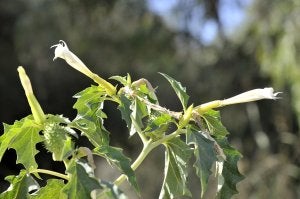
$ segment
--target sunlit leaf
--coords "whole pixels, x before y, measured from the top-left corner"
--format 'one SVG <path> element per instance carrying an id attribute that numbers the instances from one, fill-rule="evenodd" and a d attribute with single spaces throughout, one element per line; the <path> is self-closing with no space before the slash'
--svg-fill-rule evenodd
<path id="1" fill-rule="evenodd" d="M 204 119 L 207 125 L 209 131 L 214 137 L 219 138 L 223 138 L 229 133 L 225 127 L 223 125 L 221 121 L 221 119 L 219 111 L 209 110 L 211 111 L 206 112 L 203 116 Z"/>
<path id="2" fill-rule="evenodd" d="M 92 86 L 88 88 L 75 95 L 75 97 L 77 100 L 73 107 L 77 110 L 77 115 L 70 125 L 75 128 L 79 129 L 86 136 L 87 136 L 91 143 L 96 147 L 102 145 L 108 145 L 109 139 L 109 133 L 103 125 L 103 118 L 107 118 L 105 114 L 102 110 L 104 101 L 106 99 L 105 92 L 101 87 Z"/>
<path id="3" fill-rule="evenodd" d="M 15 121 L 14 125 L 10 125 L 4 124 L 4 134 L 0 138 L 1 145 L 0 146 L 0 161 L 6 149 L 12 148 L 16 150 L 17 156 L 17 163 L 23 164 L 26 169 L 33 168 L 37 168 L 38 166 L 35 160 L 35 155 L 39 152 L 36 149 L 36 144 L 43 141 L 43 137 L 39 134 L 41 127 L 36 124 L 32 116 L 28 116 L 19 121 Z"/>
<path id="4" fill-rule="evenodd" d="M 211 140 L 205 137 L 205 135 L 198 131 L 189 129 L 187 133 L 187 143 L 189 144 L 193 144 L 194 146 L 194 153 L 196 160 L 197 161 L 193 164 L 196 170 L 196 172 L 200 179 L 201 185 L 201 195 L 202 197 L 207 188 L 208 179 L 211 174 L 211 169 L 213 165 L 217 160 L 217 159 L 214 146 L 214 141 Z"/>
<path id="5" fill-rule="evenodd" d="M 114 147 L 108 146 L 102 146 L 94 149 L 94 152 L 95 154 L 103 157 L 106 158 L 109 163 L 114 165 L 123 173 L 127 176 L 128 180 L 137 192 L 138 193 L 139 193 L 139 189 L 134 172 L 131 167 L 131 160 L 123 154 L 122 149 Z"/>
<path id="6" fill-rule="evenodd" d="M 163 186 L 159 198 L 162 199 L 169 199 L 177 198 L 183 196 L 191 196 L 191 194 L 187 187 L 188 163 L 191 156 L 192 152 L 188 145 L 184 142 L 178 137 L 175 138 L 165 143 L 166 150 L 165 159 L 165 164 L 164 177 Z"/>
<path id="7" fill-rule="evenodd" d="M 66 172 L 70 174 L 70 179 L 69 179 L 67 184 L 65 185 L 61 191 L 64 196 L 65 197 L 75 199 L 91 198 L 91 192 L 96 189 L 100 189 L 102 188 L 97 180 L 93 175 L 91 172 L 93 170 L 85 163 L 84 163 L 77 161 L 73 161 L 69 166 Z"/>
<path id="8" fill-rule="evenodd" d="M 29 193 L 39 189 L 39 185 L 31 176 L 27 174 L 25 170 L 21 170 L 18 176 L 7 176 L 5 179 L 10 182 L 10 187 L 4 192 L 0 194 L 0 198 L 3 199 L 23 199 L 30 196 Z"/>
<path id="9" fill-rule="evenodd" d="M 57 199 L 55 198 L 63 199 L 67 199 L 67 196 L 66 196 L 60 193 L 62 189 L 65 185 L 63 181 L 64 180 L 54 179 L 48 179 L 47 182 L 46 186 L 41 188 L 39 191 L 33 194 L 32 194 L 30 198 L 35 199 Z"/>
<path id="10" fill-rule="evenodd" d="M 179 99 L 184 109 L 184 111 L 187 107 L 187 105 L 189 97 L 186 93 L 186 88 L 182 86 L 180 82 L 177 81 L 171 77 L 165 74 L 161 73 L 160 74 L 162 75 L 167 79 L 173 88 Z"/>
<path id="11" fill-rule="evenodd" d="M 164 135 L 168 128 L 170 123 L 173 121 L 172 117 L 168 114 L 162 114 L 156 115 L 152 114 L 148 122 L 148 124 L 144 131 L 146 135 L 150 137 L 155 140 L 156 139 L 160 138 Z"/>

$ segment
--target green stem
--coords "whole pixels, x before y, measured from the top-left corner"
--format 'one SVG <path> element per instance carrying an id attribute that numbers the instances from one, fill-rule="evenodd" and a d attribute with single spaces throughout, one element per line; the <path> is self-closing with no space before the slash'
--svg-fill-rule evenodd
<path id="1" fill-rule="evenodd" d="M 44 169 L 35 169 L 29 172 L 32 173 L 42 173 L 54 176 L 67 180 L 69 180 L 68 176 L 60 173 Z"/>
<path id="2" fill-rule="evenodd" d="M 182 132 L 180 128 L 172 133 L 154 142 L 151 140 L 147 141 L 144 145 L 143 149 L 137 158 L 133 163 L 131 166 L 132 169 L 135 170 L 137 169 L 149 153 L 155 148 L 160 145 L 177 136 Z M 123 174 L 117 178 L 114 182 L 114 184 L 118 186 L 122 184 L 126 178 L 126 175 Z"/>

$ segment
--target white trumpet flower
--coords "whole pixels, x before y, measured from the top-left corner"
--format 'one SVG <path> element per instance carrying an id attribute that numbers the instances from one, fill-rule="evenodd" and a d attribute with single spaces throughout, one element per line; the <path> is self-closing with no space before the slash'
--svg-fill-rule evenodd
<path id="1" fill-rule="evenodd" d="M 222 106 L 224 106 L 234 104 L 243 103 L 261 100 L 264 99 L 272 99 L 274 100 L 279 99 L 278 95 L 283 92 L 278 92 L 274 93 L 274 89 L 270 87 L 266 88 L 260 89 L 254 89 L 240 94 L 230 98 L 226 99 L 222 101 Z"/>
<path id="2" fill-rule="evenodd" d="M 87 67 L 75 54 L 70 51 L 66 43 L 62 40 L 60 40 L 59 43 L 54 45 L 49 48 L 51 48 L 55 47 L 55 57 L 52 59 L 54 60 L 58 58 L 61 58 L 65 60 L 70 66 L 84 74 L 88 76 L 89 77 L 93 77 L 93 74 Z"/>
<path id="3" fill-rule="evenodd" d="M 53 59 L 54 60 L 58 58 L 62 58 L 63 59 L 72 67 L 92 79 L 106 90 L 109 95 L 114 95 L 116 92 L 116 88 L 111 84 L 88 69 L 88 68 L 75 54 L 70 51 L 66 43 L 62 40 L 60 40 L 59 43 L 54 45 L 49 48 L 51 48 L 55 47 L 55 55 Z"/>
<path id="4" fill-rule="evenodd" d="M 194 110 L 199 113 L 203 113 L 211 109 L 217 108 L 229 105 L 235 104 L 244 103 L 261 100 L 264 99 L 271 99 L 275 100 L 281 98 L 277 96 L 283 92 L 278 92 L 274 93 L 274 89 L 270 87 L 266 88 L 260 89 L 254 89 L 240 94 L 230 98 L 222 100 L 216 100 L 206 103 L 200 105 L 196 107 L 195 108 Z"/>

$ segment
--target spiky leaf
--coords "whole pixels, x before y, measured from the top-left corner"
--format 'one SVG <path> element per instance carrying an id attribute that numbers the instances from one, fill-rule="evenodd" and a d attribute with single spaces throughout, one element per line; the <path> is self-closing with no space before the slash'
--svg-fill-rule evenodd
<path id="1" fill-rule="evenodd" d="M 103 118 L 107 118 L 105 114 L 102 110 L 104 101 L 106 99 L 105 92 L 101 87 L 92 86 L 84 90 L 74 96 L 77 100 L 73 107 L 77 110 L 77 115 L 70 125 L 75 128 L 79 129 L 86 136 L 87 136 L 91 143 L 96 147 L 102 145 L 108 145 L 109 139 L 109 133 L 103 125 Z"/>
<path id="2" fill-rule="evenodd" d="M 172 139 L 165 143 L 166 150 L 165 159 L 165 164 L 164 177 L 163 186 L 159 198 L 162 199 L 168 199 L 177 198 L 185 195 L 190 196 L 191 194 L 187 187 L 188 163 L 192 153 L 188 145 L 184 142 L 178 137 Z"/>
<path id="3" fill-rule="evenodd" d="M 0 199 L 23 199 L 30 196 L 29 193 L 30 192 L 39 189 L 39 184 L 29 175 L 26 174 L 28 173 L 24 170 L 21 170 L 18 176 L 7 176 L 5 179 L 10 182 L 10 187 L 4 192 L 0 194 Z"/>
<path id="4" fill-rule="evenodd" d="M 182 84 L 171 77 L 165 74 L 161 73 L 160 74 L 162 75 L 167 79 L 173 88 L 179 99 L 184 109 L 184 111 L 187 107 L 187 105 L 189 97 L 186 93 L 186 88 L 182 86 Z"/>
<path id="5" fill-rule="evenodd" d="M 63 187 L 62 192 L 63 196 L 65 197 L 74 199 L 91 198 L 91 192 L 96 189 L 100 189 L 102 188 L 96 178 L 95 179 L 92 173 L 91 174 L 92 169 L 85 163 L 77 161 L 73 161 L 69 166 L 67 170 L 67 171 L 70 175 L 70 178 L 67 184 Z"/>
<path id="6" fill-rule="evenodd" d="M 64 180 L 54 179 L 49 179 L 46 186 L 41 188 L 40 190 L 30 197 L 30 198 L 35 199 L 53 199 L 57 198 L 62 199 L 67 199 L 67 197 L 61 194 L 61 191 L 62 189 L 65 185 L 63 181 Z"/>
<path id="7" fill-rule="evenodd" d="M 221 121 L 221 119 L 219 111 L 209 110 L 211 111 L 207 111 L 203 116 L 204 119 L 210 132 L 214 137 L 219 138 L 223 138 L 229 133 L 225 127 L 223 125 Z"/>
<path id="8" fill-rule="evenodd" d="M 40 134 L 41 127 L 34 122 L 32 115 L 26 117 L 19 121 L 15 121 L 13 125 L 4 124 L 4 134 L 0 138 L 0 161 L 6 149 L 12 148 L 16 150 L 17 156 L 17 163 L 23 164 L 26 169 L 37 168 L 37 164 L 35 160 L 35 155 L 39 152 L 36 149 L 36 144 L 44 140 Z"/>
<path id="9" fill-rule="evenodd" d="M 244 176 L 239 172 L 237 164 L 240 158 L 241 158 L 241 154 L 228 143 L 227 139 L 223 139 L 221 140 L 217 140 L 218 144 L 220 145 L 223 150 L 226 157 L 226 161 L 224 163 L 223 168 L 222 175 L 224 179 L 224 183 L 222 187 L 222 188 L 218 194 L 218 198 L 223 199 L 227 199 L 232 197 L 233 195 L 238 193 L 237 189 L 236 188 L 237 183 L 244 179 Z"/>
<path id="10" fill-rule="evenodd" d="M 214 141 L 213 141 L 209 139 L 201 132 L 195 130 L 189 129 L 187 133 L 187 143 L 189 144 L 193 144 L 194 146 L 194 153 L 196 160 L 197 161 L 193 164 L 196 170 L 196 172 L 200 179 L 201 185 L 201 195 L 202 197 L 207 188 L 208 179 L 211 174 L 211 169 L 213 165 L 217 160 L 217 159 L 214 146 Z"/>

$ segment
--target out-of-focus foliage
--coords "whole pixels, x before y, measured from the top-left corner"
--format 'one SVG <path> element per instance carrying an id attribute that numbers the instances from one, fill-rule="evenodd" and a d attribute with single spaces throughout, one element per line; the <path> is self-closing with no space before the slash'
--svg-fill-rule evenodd
<path id="1" fill-rule="evenodd" d="M 16 68 L 19 63 L 27 66 L 41 103 L 48 105 L 45 111 L 68 115 L 75 114 L 64 111 L 64 107 L 70 107 L 73 102 L 69 97 L 91 82 L 66 67 L 63 63 L 52 63 L 51 50 L 48 48 L 60 39 L 64 39 L 93 71 L 107 77 L 119 74 L 124 76 L 128 72 L 137 77 L 145 77 L 160 86 L 157 95 L 162 96 L 161 104 L 174 109 L 181 106 L 179 101 L 171 100 L 175 97 L 162 78 L 158 78 L 157 72 L 167 73 L 195 91 L 190 97 L 193 102 L 203 102 L 217 98 L 221 99 L 257 87 L 274 86 L 284 91 L 283 98 L 275 103 L 269 102 L 260 102 L 233 108 L 226 108 L 223 112 L 223 120 L 231 134 L 231 143 L 240 149 L 244 156 L 240 165 L 247 177 L 239 186 L 240 194 L 237 198 L 295 198 L 300 197 L 299 148 L 300 89 L 299 68 L 299 20 L 300 6 L 296 0 L 278 1 L 266 1 L 252 0 L 246 18 L 241 27 L 227 34 L 220 14 L 222 5 L 234 2 L 243 6 L 243 0 L 228 1 L 224 0 L 178 0 L 169 16 L 181 24 L 174 28 L 165 20 L 148 9 L 149 1 L 132 0 L 128 1 L 92 0 L 87 1 L 71 0 L 44 0 L 40 1 L 30 0 L 0 1 L 0 67 L 0 95 L 1 121 L 9 123 L 28 114 L 29 110 L 25 104 L 20 86 L 16 82 Z M 200 23 L 208 22 L 217 24 L 216 40 L 208 44 L 191 33 L 196 20 Z M 141 169 L 140 180 L 151 180 L 153 173 L 161 169 L 156 161 L 163 159 L 159 152 L 153 154 L 153 160 L 144 164 L 151 164 L 151 172 Z M 115 143 L 122 142 L 126 135 L 124 125 L 118 126 L 109 121 L 105 122 L 111 132 L 119 132 L 111 137 Z M 149 198 L 158 194 L 157 186 L 153 185 L 149 191 Z M 4 167 L 0 172 L 14 173 L 10 168 Z M 128 153 L 134 151 L 129 142 Z M 192 16 L 202 11 L 198 18 Z M 196 31 L 201 32 L 201 24 Z M 7 162 L 12 161 L 7 157 Z"/>

